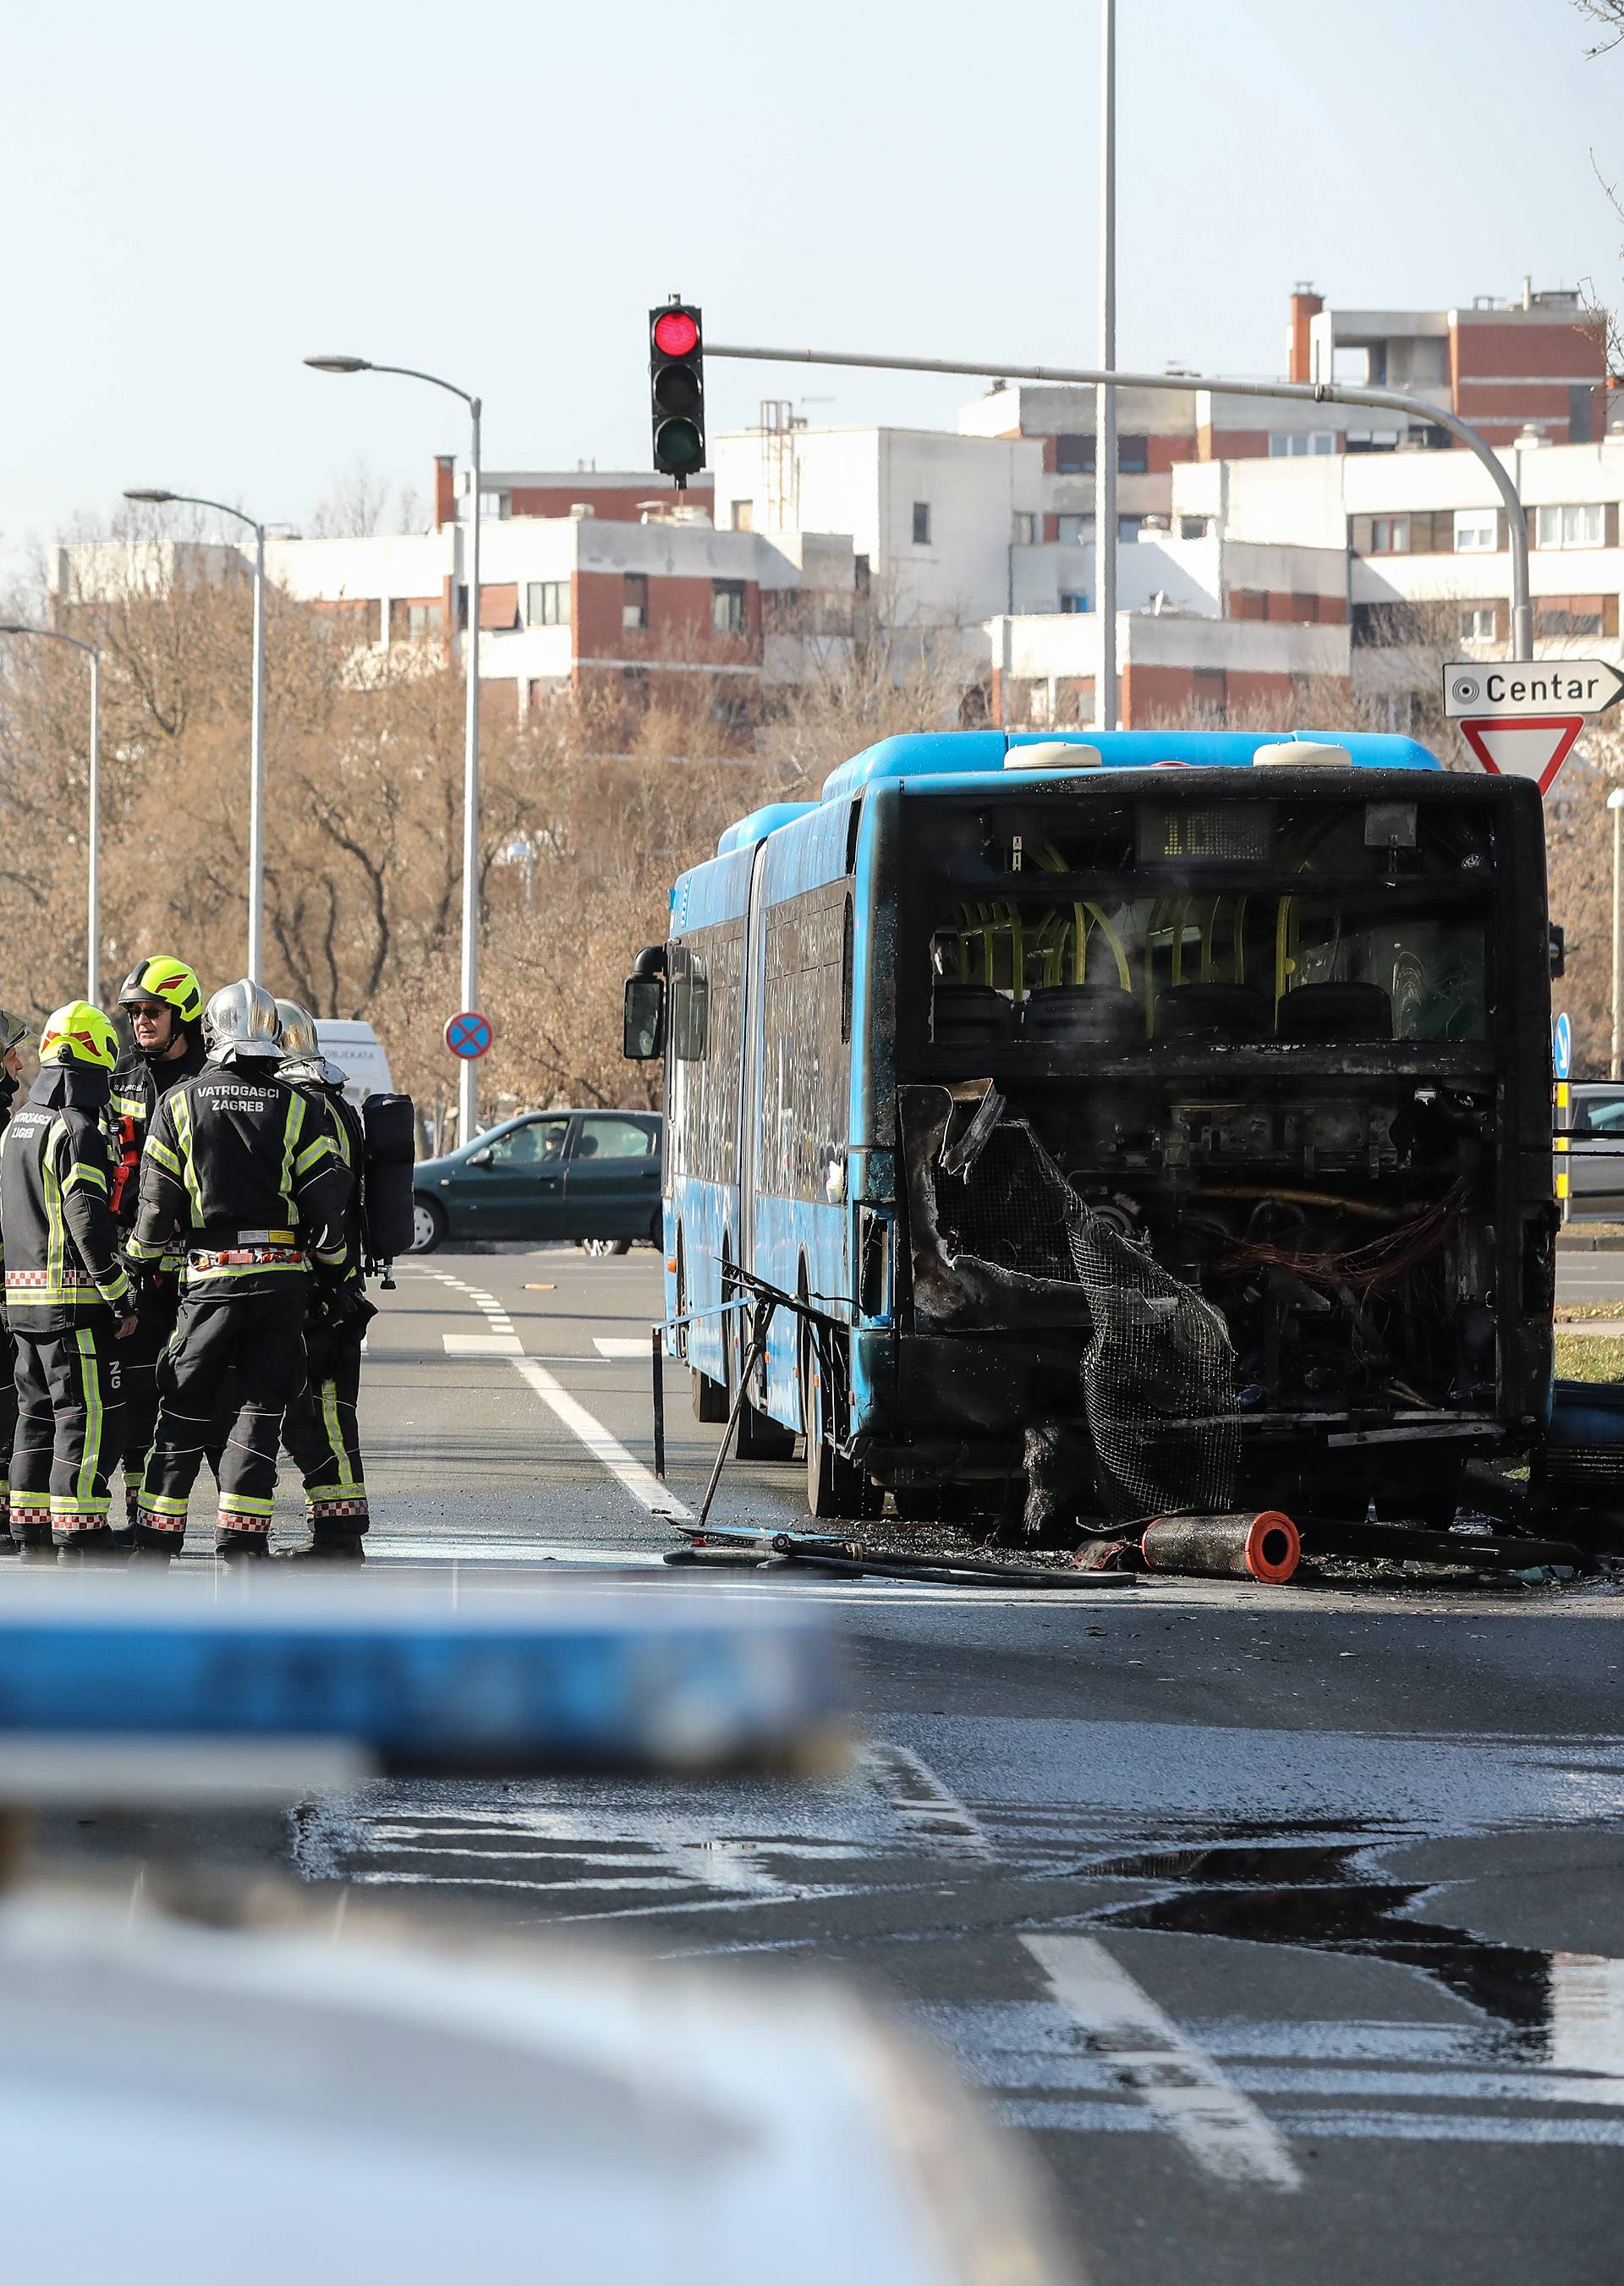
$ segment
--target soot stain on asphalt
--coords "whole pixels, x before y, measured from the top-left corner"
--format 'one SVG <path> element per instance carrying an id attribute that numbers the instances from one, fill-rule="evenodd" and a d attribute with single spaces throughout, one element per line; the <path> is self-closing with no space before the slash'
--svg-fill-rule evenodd
<path id="1" fill-rule="evenodd" d="M 1090 1879 L 1118 1878 L 1167 1885 L 1160 1896 L 1117 1907 L 1105 1906 L 1087 1918 L 1114 1927 L 1358 1954 L 1417 1969 L 1459 1998 L 1519 2033 L 1542 2034 L 1549 2019 L 1551 1957 L 1548 1953 L 1486 1940 L 1459 1926 L 1414 1916 L 1412 1909 L 1440 1883 L 1394 1881 L 1368 1863 L 1376 1842 L 1262 1842 L 1254 1841 L 1146 1851 L 1090 1861 L 1076 1870 Z"/>

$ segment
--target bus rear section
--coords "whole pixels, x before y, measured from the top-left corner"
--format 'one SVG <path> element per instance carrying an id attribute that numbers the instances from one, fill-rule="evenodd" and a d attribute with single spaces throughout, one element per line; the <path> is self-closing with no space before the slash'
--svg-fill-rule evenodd
<path id="1" fill-rule="evenodd" d="M 1518 1458 L 1535 1445 L 1549 1411 L 1556 1219 L 1549 1160 L 1549 964 L 1541 813 L 1532 785 L 1439 772 L 1292 765 L 1242 769 L 1126 769 L 871 788 L 870 944 L 895 948 L 895 994 L 868 989 L 864 1005 L 894 1014 L 894 1037 L 866 1042 L 861 1117 L 895 1142 L 897 1236 L 892 1322 L 867 1332 L 854 1311 L 851 1444 L 869 1479 L 909 1507 L 942 1494 L 992 1510 L 1023 1480 L 1084 1515 L 1131 1516 L 1250 1501 L 1330 1515 L 1452 1516 L 1467 1460 Z"/>

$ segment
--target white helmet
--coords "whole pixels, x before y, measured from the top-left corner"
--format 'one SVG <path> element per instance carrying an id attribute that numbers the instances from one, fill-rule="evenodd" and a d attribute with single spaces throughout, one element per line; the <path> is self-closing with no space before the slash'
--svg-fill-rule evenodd
<path id="1" fill-rule="evenodd" d="M 202 1013 L 203 1041 L 211 1061 L 229 1064 L 241 1058 L 279 1060 L 282 1052 L 278 1040 L 278 1013 L 275 999 L 263 986 L 245 978 L 221 988 L 211 997 Z"/>

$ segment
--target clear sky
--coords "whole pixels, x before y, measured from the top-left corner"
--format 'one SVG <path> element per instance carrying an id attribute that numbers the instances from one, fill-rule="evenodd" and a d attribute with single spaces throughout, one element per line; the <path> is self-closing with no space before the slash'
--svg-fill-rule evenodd
<path id="1" fill-rule="evenodd" d="M 422 0 L 285 0 L 253 9 L 190 0 L 85 0 L 78 6 L 10 11 L 0 75 L 0 157 L 8 315 L 0 532 L 5 559 L 114 508 L 125 483 L 201 490 L 297 523 L 356 460 L 426 494 L 430 454 L 464 446 L 461 408 L 410 382 L 310 374 L 300 356 L 335 349 L 441 371 L 485 395 L 490 466 L 647 466 L 645 311 L 674 289 L 703 304 L 712 337 L 1089 363 L 1096 349 L 1097 19 L 1092 0 L 824 0 L 792 11 L 752 0 L 447 6 Z M 1624 177 L 1624 53 L 1587 63 L 1595 29 L 1563 0 L 1119 0 L 1119 354 L 1123 364 L 1280 371 L 1287 294 L 1298 279 L 1352 306 L 1437 306 L 1589 277 L 1617 291 L 1623 232 L 1592 171 Z M 762 395 L 808 396 L 813 421 L 949 422 L 965 384 L 737 365 L 710 369 L 711 430 L 753 422 Z"/>

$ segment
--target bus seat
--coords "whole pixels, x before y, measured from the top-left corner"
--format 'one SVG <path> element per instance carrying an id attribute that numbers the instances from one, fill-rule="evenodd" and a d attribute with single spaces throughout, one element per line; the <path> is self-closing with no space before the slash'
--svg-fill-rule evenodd
<path id="1" fill-rule="evenodd" d="M 1142 1036 L 1143 1016 L 1138 996 L 1118 986 L 1059 985 L 1036 989 L 1024 1003 L 1023 1037 L 1035 1042 L 1107 1045 Z"/>
<path id="2" fill-rule="evenodd" d="M 1300 985 L 1284 994 L 1276 1011 L 1278 1037 L 1300 1042 L 1390 1041 L 1394 1037 L 1391 996 L 1383 987 L 1371 982 L 1327 981 Z"/>
<path id="3" fill-rule="evenodd" d="M 1013 1039 L 1016 1016 L 1013 1002 L 991 986 L 952 984 L 937 981 L 934 997 L 934 1038 L 938 1045 L 966 1046 L 989 1042 L 1002 1042 Z"/>
<path id="4" fill-rule="evenodd" d="M 1171 986 L 1157 994 L 1155 1005 L 1155 1037 L 1163 1040 L 1251 1039 L 1267 1037 L 1271 1029 L 1269 1001 L 1263 992 L 1252 987 L 1222 982 L 1200 982 Z"/>

